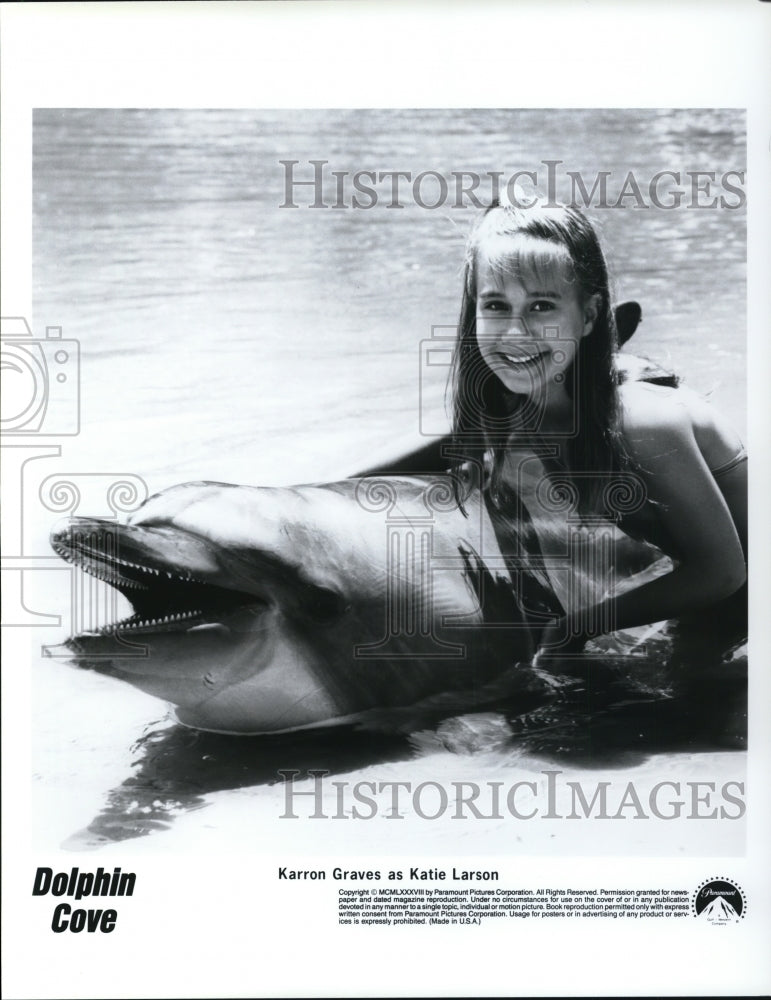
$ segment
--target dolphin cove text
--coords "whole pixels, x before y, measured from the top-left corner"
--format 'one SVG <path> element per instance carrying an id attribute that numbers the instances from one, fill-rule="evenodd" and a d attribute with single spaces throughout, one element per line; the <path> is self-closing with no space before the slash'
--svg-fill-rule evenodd
<path id="1" fill-rule="evenodd" d="M 345 869 L 338 867 L 333 868 L 331 874 L 332 879 L 340 881 L 379 881 L 383 880 L 400 881 L 404 879 L 435 882 L 440 881 L 499 881 L 499 874 L 498 870 L 468 870 L 453 866 L 450 873 L 447 869 L 410 867 L 406 873 L 401 870 L 392 870 L 385 872 L 378 869 Z M 278 879 L 296 881 L 322 881 L 327 879 L 327 871 L 323 869 L 295 869 L 282 866 L 278 868 Z"/>
<path id="2" fill-rule="evenodd" d="M 111 872 L 100 867 L 94 872 L 83 872 L 75 866 L 68 872 L 55 872 L 49 867 L 38 867 L 33 881 L 32 896 L 52 895 L 73 897 L 76 901 L 88 896 L 133 896 L 137 875 L 132 872 L 123 872 L 118 866 Z M 74 908 L 68 903 L 64 902 L 57 905 L 52 914 L 51 929 L 56 933 L 69 932 L 73 933 L 88 932 L 111 933 L 115 928 L 118 915 L 114 908 Z"/>

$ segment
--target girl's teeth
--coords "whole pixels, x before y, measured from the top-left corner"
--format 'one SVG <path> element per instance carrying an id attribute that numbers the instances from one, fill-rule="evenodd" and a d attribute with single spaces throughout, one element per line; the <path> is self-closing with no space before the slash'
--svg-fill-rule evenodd
<path id="1" fill-rule="evenodd" d="M 528 355 L 515 357 L 507 354 L 503 355 L 508 361 L 512 363 L 517 364 L 527 363 L 539 357 L 539 353 Z"/>

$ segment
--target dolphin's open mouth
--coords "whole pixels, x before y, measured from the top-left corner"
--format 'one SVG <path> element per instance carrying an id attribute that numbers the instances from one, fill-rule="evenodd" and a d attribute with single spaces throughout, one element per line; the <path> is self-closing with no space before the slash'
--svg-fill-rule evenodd
<path id="1" fill-rule="evenodd" d="M 252 606 L 266 607 L 266 603 L 256 595 L 218 586 L 197 578 L 190 571 L 171 567 L 156 557 L 132 535 L 143 529 L 124 528 L 111 522 L 73 518 L 71 524 L 51 535 L 51 544 L 58 555 L 90 575 L 109 584 L 125 596 L 132 606 L 134 614 L 75 637 L 79 638 L 90 635 L 106 635 L 129 631 L 133 633 L 184 631 L 220 623 L 224 617 L 243 607 Z"/>

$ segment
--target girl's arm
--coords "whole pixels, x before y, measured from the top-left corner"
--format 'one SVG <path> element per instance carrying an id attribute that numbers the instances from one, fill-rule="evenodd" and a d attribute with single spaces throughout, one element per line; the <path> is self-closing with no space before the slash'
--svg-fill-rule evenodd
<path id="1" fill-rule="evenodd" d="M 675 568 L 669 573 L 620 596 L 606 599 L 588 616 L 577 612 L 548 630 L 543 646 L 556 641 L 559 635 L 581 635 L 585 640 L 598 632 L 586 622 L 606 621 L 608 630 L 622 629 L 675 617 L 711 605 L 735 592 L 746 580 L 746 565 L 734 517 L 698 446 L 689 410 L 675 395 L 652 394 L 646 387 L 631 387 L 624 397 L 623 433 L 628 452 L 635 462 L 668 536 L 675 541 L 675 549 L 669 553 L 675 561 Z"/>

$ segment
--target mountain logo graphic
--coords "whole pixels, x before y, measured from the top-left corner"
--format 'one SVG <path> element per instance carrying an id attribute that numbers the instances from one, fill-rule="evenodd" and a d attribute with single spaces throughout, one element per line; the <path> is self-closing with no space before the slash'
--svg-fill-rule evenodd
<path id="1" fill-rule="evenodd" d="M 703 909 L 701 915 L 709 919 L 722 920 L 728 920 L 737 916 L 736 911 L 731 904 L 726 901 L 722 896 L 717 896 Z"/>
<path id="2" fill-rule="evenodd" d="M 716 923 L 736 922 L 743 917 L 746 909 L 746 900 L 740 887 L 720 876 L 707 881 L 701 884 L 694 895 L 693 908 L 694 915 L 703 918 L 705 922 Z"/>

